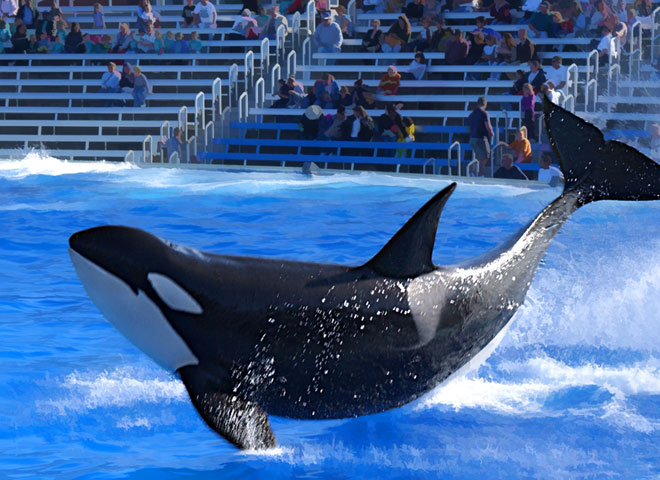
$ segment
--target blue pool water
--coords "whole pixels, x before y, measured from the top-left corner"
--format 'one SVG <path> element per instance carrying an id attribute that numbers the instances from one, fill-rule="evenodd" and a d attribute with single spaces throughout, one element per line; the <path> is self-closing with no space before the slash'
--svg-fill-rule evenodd
<path id="1" fill-rule="evenodd" d="M 660 202 L 600 202 L 578 210 L 552 243 L 524 303 L 501 345 L 480 368 L 402 408 L 372 416 L 336 421 L 296 421 L 273 417 L 272 425 L 281 447 L 269 452 L 239 452 L 209 430 L 194 411 L 182 384 L 129 344 L 95 309 L 76 277 L 67 254 L 67 239 L 72 232 L 100 224 L 123 224 L 139 227 L 175 242 L 214 252 L 351 264 L 365 262 L 434 193 L 447 185 L 444 180 L 395 177 L 371 173 L 310 178 L 291 173 L 230 173 L 131 168 L 112 164 L 72 164 L 31 156 L 21 161 L 0 163 L 0 478 L 58 479 L 289 478 L 476 479 L 659 478 L 660 467 Z M 497 245 L 536 215 L 559 190 L 460 184 L 441 218 L 433 261 L 445 265 L 477 254 Z"/>

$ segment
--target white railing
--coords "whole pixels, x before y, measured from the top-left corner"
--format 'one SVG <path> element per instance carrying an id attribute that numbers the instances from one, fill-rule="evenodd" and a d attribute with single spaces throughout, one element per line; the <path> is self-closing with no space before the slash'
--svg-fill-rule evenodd
<path id="1" fill-rule="evenodd" d="M 265 99 L 265 82 L 263 78 L 264 77 L 260 77 L 255 84 L 254 95 L 255 100 L 254 103 L 256 109 L 263 108 Z M 257 116 L 256 121 L 260 123 L 262 120 L 262 116 Z"/>
<path id="2" fill-rule="evenodd" d="M 233 101 L 231 100 L 237 100 L 238 92 L 238 74 L 239 72 L 238 65 L 234 63 L 230 68 L 228 78 L 228 105 L 232 107 Z M 247 73 L 244 74 L 247 75 Z"/>
<path id="3" fill-rule="evenodd" d="M 129 150 L 125 155 L 124 158 L 124 162 L 134 163 L 135 155 L 133 150 Z"/>
<path id="4" fill-rule="evenodd" d="M 571 113 L 575 113 L 575 97 L 571 94 L 569 94 L 562 99 L 562 107 L 571 112 Z"/>
<path id="5" fill-rule="evenodd" d="M 574 63 L 567 68 L 566 75 L 566 83 L 564 89 L 567 96 L 572 95 L 574 99 L 577 99 L 578 93 L 578 66 Z M 568 92 L 572 89 L 572 93 Z"/>
<path id="6" fill-rule="evenodd" d="M 222 82 L 221 78 L 217 77 L 213 82 L 212 87 L 212 121 L 215 122 L 216 120 L 216 115 L 222 113 Z"/>
<path id="7" fill-rule="evenodd" d="M 161 125 L 160 130 L 160 134 L 161 140 L 169 138 L 170 130 L 170 122 L 166 119 Z"/>
<path id="8" fill-rule="evenodd" d="M 586 84 L 589 84 L 592 78 L 597 78 L 598 74 L 599 64 L 599 54 L 598 50 L 593 49 L 589 54 L 587 58 L 586 67 Z"/>
<path id="9" fill-rule="evenodd" d="M 278 62 L 273 67 L 271 71 L 271 78 L 270 76 L 271 84 L 270 82 L 271 89 L 271 93 L 275 94 L 278 89 L 278 82 L 281 77 L 281 68 Z"/>
<path id="10" fill-rule="evenodd" d="M 241 122 L 247 122 L 247 118 L 249 113 L 248 96 L 248 92 L 244 92 L 239 96 L 238 105 L 238 112 L 239 110 L 238 121 Z"/>
<path id="11" fill-rule="evenodd" d="M 211 145 L 214 134 L 214 123 L 213 121 L 209 121 L 206 125 L 204 129 L 204 151 L 207 152 L 209 151 L 209 146 Z"/>
<path id="12" fill-rule="evenodd" d="M 457 154 L 457 176 L 461 176 L 461 145 L 459 141 L 454 141 L 450 146 L 448 150 L 447 169 L 448 167 L 447 174 L 451 176 L 452 175 L 451 164 L 452 151 L 456 148 Z"/>
<path id="13" fill-rule="evenodd" d="M 268 37 L 264 37 L 261 42 L 260 48 L 261 52 L 260 65 L 260 72 L 262 76 L 263 74 L 269 70 L 270 62 L 270 41 Z"/>
<path id="14" fill-rule="evenodd" d="M 651 15 L 651 39 L 650 37 L 651 45 L 651 61 L 655 63 L 657 53 L 660 52 L 660 45 L 656 46 L 656 45 L 660 39 L 660 7 L 655 8 Z"/>
<path id="15" fill-rule="evenodd" d="M 169 164 L 180 164 L 180 158 L 179 153 L 175 151 L 169 156 L 168 161 Z"/>
<path id="16" fill-rule="evenodd" d="M 296 54 L 296 50 L 292 50 L 288 53 L 286 61 L 287 69 L 287 78 L 292 75 L 296 75 L 297 70 L 296 69 L 296 61 L 297 63 Z"/>
<path id="17" fill-rule="evenodd" d="M 586 84 L 585 91 L 585 112 L 589 112 L 589 100 L 590 96 L 589 94 L 590 90 L 593 86 L 593 112 L 597 111 L 596 110 L 597 96 L 597 79 L 592 79 Z"/>
<path id="18" fill-rule="evenodd" d="M 347 13 L 353 21 L 356 26 L 357 24 L 357 15 L 356 0 L 350 0 L 347 7 Z"/>
<path id="19" fill-rule="evenodd" d="M 195 123 L 194 128 L 195 136 L 199 137 L 200 136 L 205 124 L 205 96 L 203 92 L 200 92 L 196 95 L 194 104 L 195 110 Z"/>
<path id="20" fill-rule="evenodd" d="M 611 37 L 610 44 L 608 50 L 608 65 L 612 65 L 617 64 L 621 61 L 621 48 L 620 39 L 617 35 L 617 37 Z"/>
<path id="21" fill-rule="evenodd" d="M 305 12 L 307 24 L 306 26 L 308 35 L 312 35 L 315 30 L 316 12 L 315 1 L 311 0 L 307 3 L 306 10 L 306 14 Z"/>
<path id="22" fill-rule="evenodd" d="M 276 61 L 279 62 L 285 51 L 285 41 L 287 32 L 285 25 L 280 25 L 276 31 Z"/>
<path id="23" fill-rule="evenodd" d="M 634 58 L 637 57 L 636 74 L 636 78 L 640 79 L 640 69 L 642 61 L 642 25 L 640 21 L 635 21 L 629 30 L 629 59 L 628 57 L 629 65 L 628 72 L 630 80 L 632 78 Z M 652 62 L 655 61 L 652 57 Z"/>
<path id="24" fill-rule="evenodd" d="M 153 159 L 153 140 L 151 135 L 147 135 L 143 141 L 143 146 L 142 151 L 143 155 L 143 159 L 142 161 L 146 163 L 148 158 L 148 163 L 152 163 Z M 148 151 L 148 156 L 146 155 Z"/>
<path id="25" fill-rule="evenodd" d="M 254 80 L 254 54 L 250 49 L 245 55 L 244 61 L 245 77 L 245 88 L 246 92 L 253 84 Z M 249 82 L 248 79 L 248 70 L 249 72 Z"/>
<path id="26" fill-rule="evenodd" d="M 292 35 L 291 36 L 292 49 L 298 48 L 300 44 L 301 32 L 300 34 L 301 24 L 301 16 L 300 12 L 295 12 L 292 19 L 291 26 Z M 279 61 L 280 56 L 277 60 Z"/>
<path id="27" fill-rule="evenodd" d="M 196 137 L 194 136 L 189 139 L 189 140 L 186 145 L 186 157 L 185 159 L 186 163 L 190 163 L 191 158 L 196 157 L 197 151 L 197 146 Z"/>
<path id="28" fill-rule="evenodd" d="M 301 61 L 302 65 L 312 65 L 312 45 L 310 36 L 303 41 L 302 50 Z"/>
<path id="29" fill-rule="evenodd" d="M 610 96 L 617 95 L 618 91 L 619 79 L 621 69 L 619 64 L 609 65 L 608 71 L 607 82 L 607 95 Z M 614 82 L 614 91 L 612 91 L 612 85 Z M 610 107 L 610 102 L 608 102 L 608 112 Z"/>
<path id="30" fill-rule="evenodd" d="M 177 116 L 178 122 L 178 126 L 181 131 L 183 140 L 187 142 L 188 134 L 188 130 L 187 126 L 188 120 L 188 114 L 186 106 L 182 106 L 179 111 Z"/>

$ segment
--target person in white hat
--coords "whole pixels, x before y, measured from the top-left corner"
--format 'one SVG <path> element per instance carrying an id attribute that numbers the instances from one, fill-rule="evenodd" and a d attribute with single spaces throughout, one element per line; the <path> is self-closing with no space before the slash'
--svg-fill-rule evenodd
<path id="1" fill-rule="evenodd" d="M 310 140 L 314 140 L 318 138 L 319 134 L 319 128 L 321 116 L 323 115 L 323 111 L 321 107 L 317 105 L 310 105 L 304 112 L 298 125 L 303 139 Z"/>

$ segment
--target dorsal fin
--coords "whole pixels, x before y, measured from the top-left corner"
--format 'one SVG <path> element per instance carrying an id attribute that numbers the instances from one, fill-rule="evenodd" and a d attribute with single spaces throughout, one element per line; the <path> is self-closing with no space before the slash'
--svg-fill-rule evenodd
<path id="1" fill-rule="evenodd" d="M 406 278 L 415 277 L 433 270 L 432 255 L 439 218 L 446 203 L 456 187 L 456 183 L 452 183 L 436 195 L 415 213 L 406 223 L 371 260 L 364 265 L 380 275 L 396 278 Z"/>

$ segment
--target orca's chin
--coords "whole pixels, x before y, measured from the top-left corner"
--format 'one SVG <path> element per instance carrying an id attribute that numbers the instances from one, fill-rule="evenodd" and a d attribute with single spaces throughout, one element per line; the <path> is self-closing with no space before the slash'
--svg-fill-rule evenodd
<path id="1" fill-rule="evenodd" d="M 187 345 L 170 324 L 161 310 L 147 294 L 141 289 L 134 290 L 128 283 L 104 269 L 77 251 L 75 247 L 79 241 L 73 235 L 69 252 L 73 265 L 87 293 L 102 314 L 127 338 L 166 370 L 175 371 L 184 366 L 198 365 L 199 361 Z"/>

